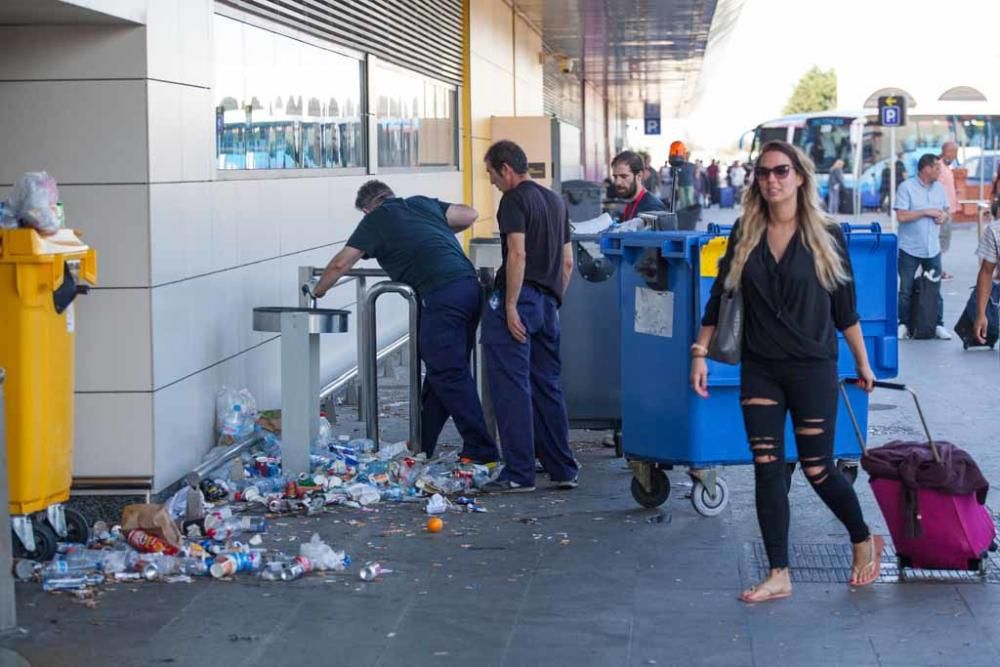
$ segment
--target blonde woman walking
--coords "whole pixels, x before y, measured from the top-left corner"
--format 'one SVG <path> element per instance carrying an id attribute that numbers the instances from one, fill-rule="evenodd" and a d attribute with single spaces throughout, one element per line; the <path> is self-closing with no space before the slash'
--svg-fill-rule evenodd
<path id="1" fill-rule="evenodd" d="M 871 535 L 851 482 L 833 465 L 833 450 L 838 394 L 836 330 L 842 331 L 854 358 L 857 374 L 867 392 L 871 390 L 875 379 L 867 357 L 856 307 L 855 288 L 843 233 L 819 205 L 813 166 L 806 154 L 786 142 L 767 142 L 755 164 L 753 181 L 742 198 L 743 216 L 734 226 L 705 313 L 696 343 L 692 347 L 691 387 L 701 396 L 707 397 L 707 349 L 718 320 L 721 294 L 740 289 L 745 303 L 741 366 L 741 406 L 754 463 L 756 510 L 771 569 L 768 578 L 740 594 L 742 601 L 752 604 L 790 596 L 792 588 L 788 565 L 789 502 L 787 493 L 784 433 L 787 412 L 791 412 L 800 464 L 813 489 L 846 527 L 854 548 L 850 585 L 865 586 L 878 579 L 883 538 Z"/>

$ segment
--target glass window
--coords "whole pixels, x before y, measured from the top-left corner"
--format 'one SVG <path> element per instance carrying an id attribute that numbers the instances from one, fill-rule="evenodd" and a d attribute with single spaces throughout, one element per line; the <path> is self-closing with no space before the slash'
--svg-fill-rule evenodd
<path id="1" fill-rule="evenodd" d="M 851 146 L 850 131 L 853 119 L 849 117 L 823 117 L 806 119 L 802 133 L 795 139 L 795 143 L 813 160 L 817 173 L 829 173 L 834 163 L 839 159 L 844 162 L 843 172 L 850 173 L 853 169 L 853 154 Z"/>
<path id="2" fill-rule="evenodd" d="M 456 132 L 456 88 L 420 75 L 378 63 L 374 73 L 374 107 L 377 123 L 378 166 L 385 167 L 451 166 L 457 165 L 455 146 Z"/>
<path id="3" fill-rule="evenodd" d="M 216 15 L 215 26 L 217 168 L 225 170 L 242 169 L 290 169 L 364 167 L 363 143 L 361 64 L 359 60 L 231 19 Z"/>

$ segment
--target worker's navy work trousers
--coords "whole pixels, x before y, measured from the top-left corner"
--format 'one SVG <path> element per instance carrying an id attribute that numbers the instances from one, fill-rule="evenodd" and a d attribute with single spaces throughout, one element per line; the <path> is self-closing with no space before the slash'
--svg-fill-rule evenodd
<path id="1" fill-rule="evenodd" d="M 426 370 L 422 390 L 422 450 L 432 456 L 440 433 L 449 416 L 453 418 L 456 427 L 463 440 L 462 456 L 481 462 L 497 461 L 499 457 L 497 446 L 487 429 L 483 411 L 471 372 L 470 360 L 482 308 L 482 298 L 479 283 L 475 277 L 469 276 L 452 281 L 421 296 L 418 345 Z"/>
<path id="2" fill-rule="evenodd" d="M 482 339 L 487 366 L 486 371 L 498 427 L 504 464 L 500 477 L 522 485 L 534 486 L 536 455 L 553 482 L 576 479 L 577 466 L 568 443 L 568 421 L 566 405 L 560 383 L 561 363 L 559 353 L 560 331 L 556 298 L 526 283 L 520 293 L 517 308 L 521 320 L 527 331 L 528 340 L 524 343 L 517 342 L 508 330 L 502 291 L 493 294 L 483 312 Z"/>

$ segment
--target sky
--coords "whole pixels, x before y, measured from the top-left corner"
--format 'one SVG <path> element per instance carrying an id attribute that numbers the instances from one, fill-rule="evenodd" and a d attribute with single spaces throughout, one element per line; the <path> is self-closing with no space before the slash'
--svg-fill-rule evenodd
<path id="1" fill-rule="evenodd" d="M 702 148 L 703 157 L 735 145 L 741 135 L 763 121 L 783 115 L 782 110 L 800 77 L 813 66 L 837 71 L 839 78 L 870 68 L 882 69 L 890 79 L 894 59 L 905 58 L 904 67 L 927 67 L 928 75 L 940 79 L 942 86 L 967 84 L 969 68 L 991 72 L 1000 80 L 1000 0 L 952 0 L 947 3 L 922 0 L 745 0 L 739 19 L 728 38 L 706 54 L 699 85 L 700 93 L 686 119 L 664 119 L 664 138 L 680 138 Z M 932 50 L 921 60 L 917 47 L 928 44 Z M 639 144 L 644 138 L 637 133 L 629 137 Z M 939 50 L 934 46 L 943 40 L 947 46 Z M 654 156 L 665 151 L 654 145 Z M 861 104 L 845 104 L 838 106 L 856 108 Z M 949 26 L 942 36 L 942 25 Z"/>

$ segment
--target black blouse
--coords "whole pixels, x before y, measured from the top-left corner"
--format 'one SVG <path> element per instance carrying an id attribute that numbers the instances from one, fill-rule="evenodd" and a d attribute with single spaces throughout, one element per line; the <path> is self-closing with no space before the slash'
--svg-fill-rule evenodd
<path id="1" fill-rule="evenodd" d="M 776 262 L 768 246 L 765 234 L 749 256 L 741 277 L 741 286 L 744 303 L 744 333 L 742 353 L 745 358 L 768 360 L 837 360 L 838 346 L 835 330 L 843 331 L 858 322 L 853 274 L 843 232 L 838 226 L 830 226 L 829 231 L 834 238 L 851 280 L 839 286 L 832 293 L 823 288 L 817 276 L 812 254 L 803 243 L 800 230 L 795 232 L 780 262 Z M 726 253 L 719 263 L 719 272 L 712 288 L 702 321 L 702 325 L 713 326 L 718 322 L 720 301 L 739 231 L 739 220 L 732 229 Z"/>

